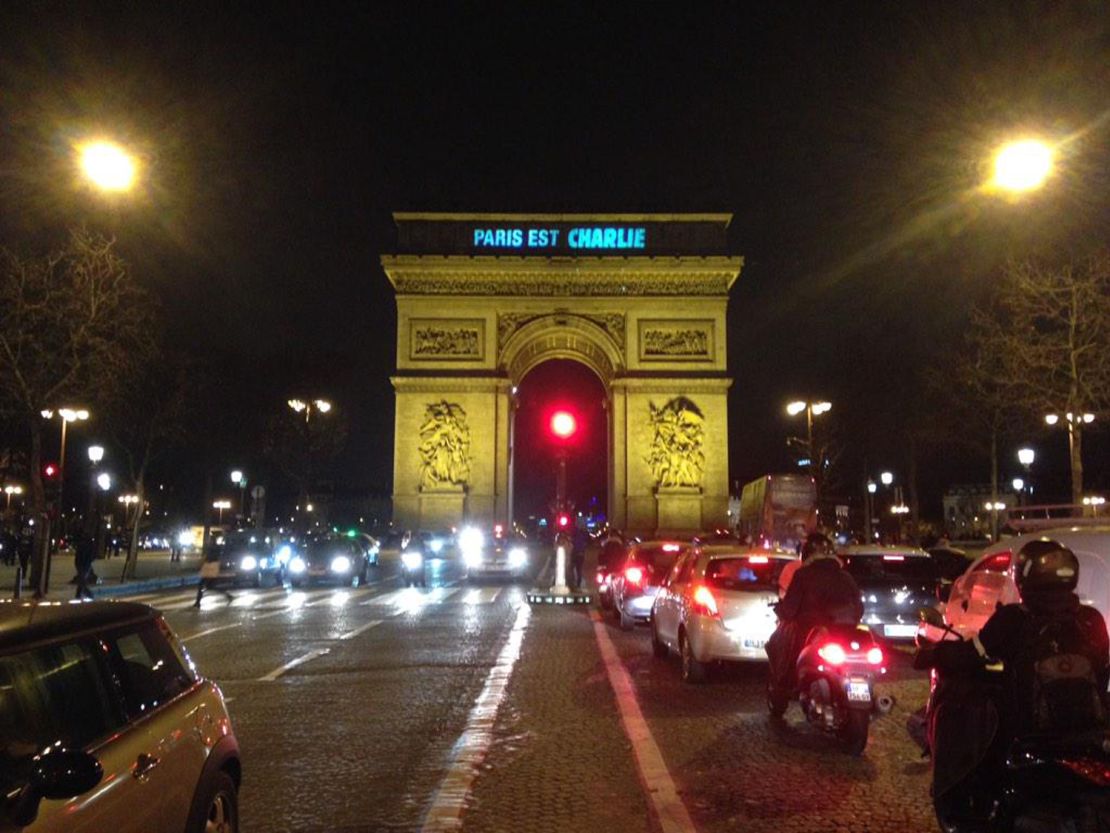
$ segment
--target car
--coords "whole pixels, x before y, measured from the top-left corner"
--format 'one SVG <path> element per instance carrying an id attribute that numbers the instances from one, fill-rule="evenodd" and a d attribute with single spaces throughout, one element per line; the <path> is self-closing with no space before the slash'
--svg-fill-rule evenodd
<path id="1" fill-rule="evenodd" d="M 508 532 L 503 526 L 497 525 L 488 534 L 473 526 L 459 531 L 458 546 L 462 556 L 466 579 L 496 577 L 518 579 L 527 575 L 529 565 L 528 541 L 521 536 Z"/>
<path id="2" fill-rule="evenodd" d="M 369 557 L 364 549 L 354 540 L 345 536 L 328 535 L 309 540 L 302 550 L 291 557 L 287 568 L 290 584 L 296 588 L 314 582 L 329 582 L 354 586 L 366 583 L 370 565 Z"/>
<path id="3" fill-rule="evenodd" d="M 257 588 L 268 582 L 277 585 L 283 583 L 284 565 L 290 556 L 282 546 L 290 546 L 275 530 L 251 529 L 229 532 L 218 538 L 216 545 L 221 549 L 219 580 L 236 584 L 248 584 Z"/>
<path id="4" fill-rule="evenodd" d="M 987 547 L 952 586 L 944 610 L 945 622 L 966 638 L 974 636 L 1000 605 L 1019 602 L 1021 598 L 1013 574 L 1013 554 L 1029 541 L 1046 538 L 1059 542 L 1073 551 L 1079 562 L 1077 594 L 1082 602 L 1098 609 L 1110 625 L 1110 525 L 1091 525 L 1054 528 L 1002 539 Z"/>
<path id="5" fill-rule="evenodd" d="M 913 640 L 917 632 L 918 610 L 922 607 L 935 604 L 940 579 L 934 560 L 923 550 L 915 547 L 858 545 L 840 548 L 837 552 L 845 568 L 860 587 L 864 608 L 863 623 L 872 629 L 880 637 L 889 640 Z"/>
<path id="6" fill-rule="evenodd" d="M 651 617 L 652 649 L 657 658 L 665 658 L 675 651 L 682 659 L 682 678 L 690 683 L 704 680 L 709 663 L 721 661 L 768 661 L 764 646 L 777 625 L 773 606 L 778 600 L 778 580 L 784 566 L 799 559 L 796 554 L 781 550 L 766 550 L 734 545 L 720 544 L 694 547 L 675 563 L 654 600 Z"/>
<path id="7" fill-rule="evenodd" d="M 0 797 L 0 829 L 40 833 L 110 830 L 114 833 L 147 833 L 164 829 L 192 833 L 214 829 L 239 830 L 238 793 L 241 780 L 240 749 L 219 687 L 201 675 L 160 614 L 146 605 L 121 600 L 38 604 L 6 600 L 0 603 Z"/>
<path id="8" fill-rule="evenodd" d="M 928 548 L 927 552 L 934 561 L 939 575 L 942 581 L 951 583 L 964 573 L 971 562 L 965 550 L 947 546 L 939 546 Z"/>
<path id="9" fill-rule="evenodd" d="M 613 574 L 610 582 L 613 605 L 613 614 L 622 629 L 629 630 L 637 623 L 647 623 L 650 618 L 655 595 L 680 556 L 689 549 L 689 544 L 676 540 L 653 540 L 634 543 L 629 547 L 625 561 Z"/>

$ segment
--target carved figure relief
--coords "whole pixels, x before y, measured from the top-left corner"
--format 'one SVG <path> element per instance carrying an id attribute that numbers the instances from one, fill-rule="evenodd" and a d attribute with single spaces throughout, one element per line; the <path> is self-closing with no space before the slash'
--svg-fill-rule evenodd
<path id="1" fill-rule="evenodd" d="M 640 321 L 640 360 L 653 361 L 713 360 L 713 321 Z"/>
<path id="2" fill-rule="evenodd" d="M 620 313 L 566 313 L 566 316 L 590 321 L 603 329 L 620 349 L 624 350 L 625 340 L 625 316 Z M 498 315 L 498 348 L 499 352 L 503 349 L 509 338 L 519 329 L 526 324 L 544 316 L 531 313 L 503 313 Z"/>
<path id="3" fill-rule="evenodd" d="M 469 480 L 471 457 L 471 438 L 465 412 L 461 405 L 444 401 L 427 404 L 424 423 L 420 427 L 421 489 L 434 489 L 438 487 L 465 485 Z"/>
<path id="4" fill-rule="evenodd" d="M 660 487 L 682 487 L 697 486 L 701 484 L 705 465 L 704 442 L 705 430 L 705 417 L 696 404 L 686 397 L 681 396 L 672 399 L 659 408 L 649 402 L 649 418 L 654 432 L 649 455 L 645 459 L 651 469 L 656 485 Z"/>
<path id="5" fill-rule="evenodd" d="M 415 319 L 410 322 L 411 335 L 410 358 L 415 359 L 468 359 L 479 360 L 483 359 L 484 337 L 484 322 L 480 320 L 458 322 L 449 320 L 423 319 Z"/>

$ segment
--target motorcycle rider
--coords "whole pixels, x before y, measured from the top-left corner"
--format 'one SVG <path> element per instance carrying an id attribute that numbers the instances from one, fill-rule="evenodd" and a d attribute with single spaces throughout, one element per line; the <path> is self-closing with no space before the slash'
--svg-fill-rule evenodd
<path id="1" fill-rule="evenodd" d="M 1000 606 L 972 640 L 940 642 L 933 647 L 932 665 L 948 675 L 944 690 L 939 686 L 930 705 L 929 742 L 933 752 L 933 792 L 935 805 L 953 822 L 959 818 L 966 829 L 978 829 L 968 821 L 981 822 L 984 805 L 975 795 L 993 795 L 997 772 L 1013 739 L 1044 731 L 1054 735 L 1106 725 L 1107 685 L 1110 678 L 1110 640 L 1104 619 L 1096 609 L 1081 604 L 1075 592 L 1080 568 L 1075 553 L 1056 541 L 1041 539 L 1028 542 L 1014 556 L 1014 576 L 1022 602 Z M 1046 670 L 1050 680 L 1053 666 L 1046 666 L 1045 652 L 1062 655 L 1067 667 L 1084 665 L 1075 658 L 1086 658 L 1091 685 L 1083 685 L 1081 679 L 1067 680 L 1062 688 L 1044 684 Z M 999 660 L 1004 664 L 1002 684 L 986 682 L 980 672 L 989 662 Z"/>
<path id="2" fill-rule="evenodd" d="M 828 537 L 816 532 L 808 535 L 802 547 L 803 564 L 794 575 L 785 594 L 776 607 L 779 625 L 766 644 L 770 674 L 769 687 L 772 699 L 787 702 L 791 699 L 796 683 L 796 664 L 811 629 L 828 624 L 858 624 L 863 614 L 861 593 L 855 581 L 843 568 Z"/>

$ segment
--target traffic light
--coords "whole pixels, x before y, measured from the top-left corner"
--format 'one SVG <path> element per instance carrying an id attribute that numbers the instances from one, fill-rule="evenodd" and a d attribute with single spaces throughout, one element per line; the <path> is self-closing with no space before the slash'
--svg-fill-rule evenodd
<path id="1" fill-rule="evenodd" d="M 569 528 L 570 518 L 567 513 L 559 513 L 556 518 L 556 525 L 559 530 L 565 530 Z"/>
<path id="2" fill-rule="evenodd" d="M 51 462 L 45 464 L 42 471 L 44 479 L 48 481 L 53 481 L 57 479 L 59 471 L 59 466 L 55 463 Z"/>
<path id="3" fill-rule="evenodd" d="M 563 441 L 567 441 L 571 439 L 577 431 L 577 421 L 574 415 L 570 411 L 564 410 L 557 410 L 552 414 L 549 425 L 551 433 L 557 440 Z"/>

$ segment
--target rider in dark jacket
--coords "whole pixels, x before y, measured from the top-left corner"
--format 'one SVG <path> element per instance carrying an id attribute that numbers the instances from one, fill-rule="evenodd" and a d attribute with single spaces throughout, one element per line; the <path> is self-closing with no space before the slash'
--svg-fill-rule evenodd
<path id="1" fill-rule="evenodd" d="M 830 540 L 824 535 L 813 533 L 808 536 L 803 546 L 804 564 L 795 574 L 784 597 L 777 607 L 779 625 L 765 647 L 770 661 L 771 685 L 782 697 L 793 691 L 795 681 L 795 666 L 809 632 L 815 627 L 826 624 L 857 624 L 864 614 L 861 593 L 854 579 L 843 569 Z"/>

